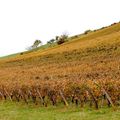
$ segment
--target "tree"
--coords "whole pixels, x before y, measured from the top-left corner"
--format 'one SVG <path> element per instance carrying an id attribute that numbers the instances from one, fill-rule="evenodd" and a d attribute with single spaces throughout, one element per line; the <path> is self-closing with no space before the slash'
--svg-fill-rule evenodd
<path id="1" fill-rule="evenodd" d="M 51 40 L 46 43 L 48 44 L 53 44 L 55 41 L 55 39 L 51 39 Z"/>
<path id="2" fill-rule="evenodd" d="M 27 50 L 31 50 L 37 48 L 41 43 L 42 45 L 42 41 L 40 40 L 35 40 L 32 46 L 26 48 Z"/>
<path id="3" fill-rule="evenodd" d="M 34 44 L 32 46 L 33 49 L 36 48 L 42 43 L 41 40 L 35 40 Z"/>

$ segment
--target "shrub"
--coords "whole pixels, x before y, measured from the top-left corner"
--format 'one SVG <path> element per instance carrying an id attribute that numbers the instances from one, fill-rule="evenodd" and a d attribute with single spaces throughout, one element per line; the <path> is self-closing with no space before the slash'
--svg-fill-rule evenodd
<path id="1" fill-rule="evenodd" d="M 86 34 L 87 34 L 91 32 L 91 30 L 87 30 L 83 33 Z"/>
<path id="2" fill-rule="evenodd" d="M 55 39 L 51 39 L 51 40 L 46 43 L 48 44 L 53 44 L 55 41 Z"/>
<path id="3" fill-rule="evenodd" d="M 59 45 L 62 44 L 67 41 L 68 37 L 68 35 L 66 34 L 61 35 L 57 40 L 57 44 Z"/>

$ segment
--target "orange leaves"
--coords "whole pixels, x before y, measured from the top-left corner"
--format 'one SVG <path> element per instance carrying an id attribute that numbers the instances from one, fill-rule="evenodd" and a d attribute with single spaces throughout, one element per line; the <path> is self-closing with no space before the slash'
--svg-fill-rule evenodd
<path id="1" fill-rule="evenodd" d="M 82 106 L 88 102 L 91 101 L 96 104 L 95 105 L 96 109 L 98 109 L 99 104 L 97 104 L 101 102 L 99 102 L 103 97 L 104 93 L 103 90 L 107 90 L 105 92 L 107 91 L 106 95 L 110 95 L 108 97 L 113 103 L 117 104 L 120 98 L 120 88 L 119 90 L 120 85 L 120 81 L 114 80 L 107 80 L 103 79 L 105 80 L 96 80 L 95 82 L 92 80 L 73 80 L 75 81 L 67 80 L 45 80 L 47 81 L 42 80 L 38 81 L 40 80 L 33 81 L 35 80 L 26 81 L 22 81 L 18 82 L 14 81 L 6 81 L 9 83 L 3 82 L 1 82 L 0 88 L 1 98 L 15 100 L 19 101 L 23 99 L 27 104 L 32 98 L 34 102 L 36 105 L 39 99 L 43 102 L 40 102 L 44 105 L 48 103 L 47 102 L 51 101 L 54 106 L 58 101 L 64 100 L 63 101 L 67 103 L 68 103 L 67 99 L 68 100 L 72 99 L 72 103 L 75 99 L 77 106 L 80 101 L 81 106 Z M 62 97 L 61 95 L 58 91 L 62 91 Z M 46 99 L 48 99 L 47 101 L 46 103 Z"/>

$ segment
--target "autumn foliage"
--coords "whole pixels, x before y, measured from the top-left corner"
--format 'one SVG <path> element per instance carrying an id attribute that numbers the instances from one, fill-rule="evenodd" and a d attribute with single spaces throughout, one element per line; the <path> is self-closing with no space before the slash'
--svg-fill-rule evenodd
<path id="1" fill-rule="evenodd" d="M 5 60 L 0 60 L 0 100 L 7 100 L 16 101 L 20 102 L 23 101 L 27 104 L 32 102 L 39 105 L 46 106 L 46 107 L 51 104 L 53 105 L 57 105 L 62 102 L 65 106 L 74 105 L 82 107 L 87 106 L 94 107 L 97 109 L 104 106 L 113 107 L 120 105 L 120 36 L 120 24 L 116 25 L 111 28 L 106 28 L 98 31 L 94 33 L 87 34 L 86 36 L 80 37 L 75 38 L 75 40 L 54 48 L 49 49 L 41 52 L 39 51 L 27 54 L 23 54 L 22 56 L 17 56 L 13 58 Z"/>

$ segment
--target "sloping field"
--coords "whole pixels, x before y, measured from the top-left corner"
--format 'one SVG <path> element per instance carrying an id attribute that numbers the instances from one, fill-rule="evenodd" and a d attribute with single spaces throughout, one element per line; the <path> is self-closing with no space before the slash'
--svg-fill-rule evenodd
<path id="1" fill-rule="evenodd" d="M 64 44 L 43 50 L 43 51 L 39 50 L 26 54 L 20 55 L 16 55 L 15 57 L 7 59 L 2 59 L 0 62 L 0 99 L 8 99 L 13 101 L 16 100 L 18 101 L 23 100 L 27 103 L 32 100 L 33 102 L 38 104 L 40 100 L 42 104 L 46 106 L 51 103 L 54 105 L 62 101 L 68 106 L 69 101 L 76 104 L 76 105 L 80 104 L 82 108 L 86 104 L 90 103 L 91 107 L 93 102 L 97 110 L 99 106 L 107 105 L 110 106 L 119 105 L 120 97 L 120 37 L 120 23 L 114 25 L 107 27 L 103 29 L 92 32 L 85 35 L 78 36 L 68 42 Z M 108 95 L 110 98 L 109 100 Z"/>
<path id="2" fill-rule="evenodd" d="M 58 74 L 62 74 L 64 68 L 66 74 L 70 73 L 69 72 L 68 69 L 73 69 L 73 73 L 72 74 L 76 73 L 77 75 L 76 70 L 77 70 L 81 76 L 82 78 L 84 70 L 87 75 L 89 69 L 89 72 L 95 72 L 99 74 L 98 76 L 102 78 L 103 77 L 101 73 L 107 74 L 108 72 L 112 72 L 114 74 L 109 74 L 109 78 L 111 75 L 111 80 L 116 75 L 115 71 L 119 72 L 120 54 L 120 24 L 116 24 L 111 27 L 106 28 L 102 30 L 99 30 L 95 32 L 93 32 L 87 35 L 84 35 L 62 45 L 54 47 L 55 48 L 50 48 L 41 52 L 41 50 L 39 53 L 39 51 L 27 54 L 19 55 L 10 59 L 1 60 L 0 62 L 1 69 L 2 67 L 1 72 L 3 72 L 7 75 L 3 75 L 0 77 L 4 77 L 6 78 L 9 74 L 13 76 L 14 78 L 14 74 L 18 72 L 14 70 L 18 70 L 20 73 L 16 75 L 20 77 L 19 78 L 24 76 L 25 78 L 23 79 L 30 79 L 30 77 L 27 72 L 33 72 L 32 77 L 33 80 L 37 75 L 41 80 L 41 77 L 44 81 L 44 74 L 42 73 L 45 73 L 45 77 L 48 73 L 48 76 L 54 76 L 58 70 Z M 24 75 L 23 73 L 21 77 L 21 74 L 24 70 Z M 107 71 L 105 73 L 104 69 L 105 70 Z M 12 72 L 12 75 L 10 72 L 10 71 Z M 53 73 L 55 74 L 51 74 L 51 72 Z M 9 79 L 11 78 L 9 75 Z M 120 75 L 116 76 L 119 77 L 119 76 Z M 55 70 L 56 72 L 53 71 Z M 8 74 L 5 73 L 7 72 Z"/>

